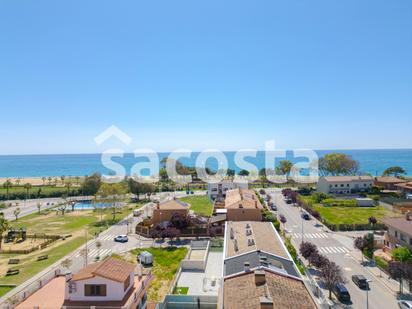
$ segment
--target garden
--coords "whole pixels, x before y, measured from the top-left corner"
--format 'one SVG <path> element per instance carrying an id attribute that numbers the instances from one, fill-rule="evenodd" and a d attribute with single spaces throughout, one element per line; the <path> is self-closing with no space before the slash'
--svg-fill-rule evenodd
<path id="1" fill-rule="evenodd" d="M 124 257 L 131 260 L 135 261 L 137 255 L 144 251 L 150 252 L 154 258 L 153 264 L 150 268 L 154 277 L 148 289 L 148 300 L 157 302 L 162 300 L 168 292 L 174 277 L 180 266 L 180 262 L 184 259 L 187 254 L 188 250 L 186 247 L 177 247 L 155 248 L 152 247 L 146 248 L 135 249 L 125 254 Z M 184 293 L 184 287 L 180 292 Z"/>
<path id="2" fill-rule="evenodd" d="M 191 204 L 191 206 L 190 210 L 194 211 L 194 213 L 203 216 L 211 216 L 213 212 L 213 205 L 207 195 L 204 195 L 200 196 L 189 196 L 180 198 L 181 201 Z"/>

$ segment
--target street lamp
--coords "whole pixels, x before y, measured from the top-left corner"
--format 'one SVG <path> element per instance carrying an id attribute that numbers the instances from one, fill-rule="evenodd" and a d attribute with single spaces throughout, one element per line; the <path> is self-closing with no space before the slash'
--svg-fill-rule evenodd
<path id="1" fill-rule="evenodd" d="M 368 282 L 366 289 L 366 309 L 369 309 L 368 292 L 370 287 L 370 284 L 369 283 L 373 281 L 371 280 L 367 280 L 367 284 Z"/>

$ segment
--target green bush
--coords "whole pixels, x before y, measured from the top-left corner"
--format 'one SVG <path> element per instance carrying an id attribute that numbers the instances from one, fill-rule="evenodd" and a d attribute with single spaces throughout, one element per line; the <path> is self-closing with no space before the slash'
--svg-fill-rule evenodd
<path id="1" fill-rule="evenodd" d="M 357 207 L 357 201 L 354 199 L 337 199 L 329 198 L 322 201 L 322 204 L 327 207 L 337 206 L 350 207 Z"/>
<path id="2" fill-rule="evenodd" d="M 382 258 L 378 256 L 375 256 L 375 261 L 378 266 L 383 269 L 386 269 L 388 266 L 388 262 Z"/>

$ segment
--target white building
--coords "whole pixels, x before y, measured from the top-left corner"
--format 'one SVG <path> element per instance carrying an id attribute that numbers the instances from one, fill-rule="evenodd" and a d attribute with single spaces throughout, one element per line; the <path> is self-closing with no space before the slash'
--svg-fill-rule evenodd
<path id="1" fill-rule="evenodd" d="M 110 305 L 114 308 L 121 307 L 127 304 L 136 306 L 132 308 L 146 308 L 146 290 L 149 282 L 150 281 L 134 275 L 135 265 L 115 258 L 108 258 L 103 261 L 91 264 L 76 273 L 72 276 L 67 276 L 65 290 L 64 307 L 79 306 L 87 305 L 87 307 L 92 306 L 97 306 Z"/>
<path id="2" fill-rule="evenodd" d="M 225 198 L 226 196 L 226 191 L 238 188 L 247 189 L 248 189 L 248 183 L 246 182 L 234 182 L 231 180 L 224 180 L 220 182 L 212 182 L 208 183 L 208 195 L 211 200 L 215 200 L 218 197 Z"/>
<path id="3" fill-rule="evenodd" d="M 317 191 L 322 193 L 331 194 L 348 194 L 360 192 L 365 191 L 372 187 L 375 179 L 371 176 L 324 176 L 319 178 L 317 185 Z"/>

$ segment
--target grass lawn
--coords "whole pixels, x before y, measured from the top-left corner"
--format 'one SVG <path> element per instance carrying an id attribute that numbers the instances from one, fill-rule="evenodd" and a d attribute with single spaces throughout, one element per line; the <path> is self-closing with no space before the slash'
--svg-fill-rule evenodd
<path id="1" fill-rule="evenodd" d="M 208 196 L 204 195 L 205 196 L 190 196 L 181 198 L 182 201 L 192 204 L 190 209 L 194 211 L 197 214 L 207 216 L 211 216 L 213 212 L 213 205 Z"/>
<path id="2" fill-rule="evenodd" d="M 151 248 L 144 248 L 132 250 L 131 252 L 134 256 L 138 255 L 142 251 L 147 251 L 153 254 L 154 260 L 152 269 L 152 273 L 154 276 L 154 278 L 150 285 L 148 289 L 148 299 L 152 301 L 161 301 L 166 294 L 169 288 L 174 276 L 178 270 L 181 260 L 183 260 L 189 250 L 185 247 L 179 247 L 157 248 Z"/>
<path id="3" fill-rule="evenodd" d="M 185 295 L 189 294 L 188 293 L 189 288 L 187 287 L 175 287 L 173 291 L 173 294 Z"/>
<path id="4" fill-rule="evenodd" d="M 368 224 L 368 218 L 372 216 L 376 218 L 378 222 L 385 217 L 392 216 L 397 216 L 397 214 L 387 209 L 382 206 L 368 207 L 342 207 L 338 206 L 326 207 L 320 204 L 314 204 L 314 209 L 317 210 L 326 221 L 331 224 Z"/>

